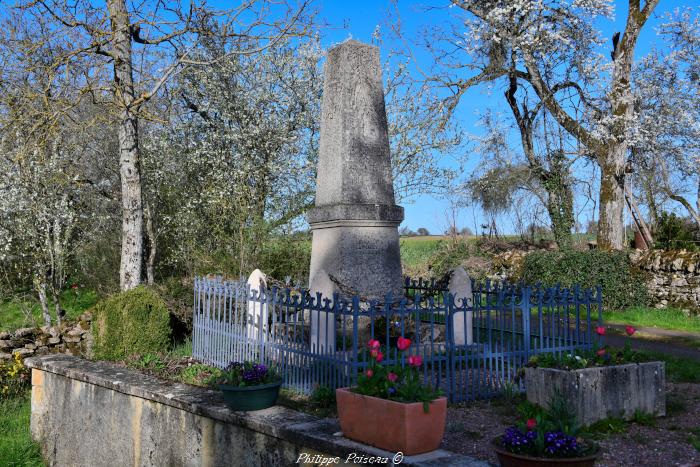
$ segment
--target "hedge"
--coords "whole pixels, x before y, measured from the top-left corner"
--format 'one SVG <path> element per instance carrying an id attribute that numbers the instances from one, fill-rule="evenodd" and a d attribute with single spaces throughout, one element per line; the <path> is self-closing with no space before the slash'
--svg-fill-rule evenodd
<path id="1" fill-rule="evenodd" d="M 171 318 L 164 300 L 153 290 L 142 286 L 114 295 L 96 306 L 93 318 L 94 357 L 98 359 L 111 360 L 120 360 L 134 354 L 143 354 L 164 351 L 170 348 L 172 344 Z"/>
<path id="2" fill-rule="evenodd" d="M 619 310 L 634 306 L 642 306 L 648 304 L 648 298 L 644 275 L 632 265 L 628 256 L 625 252 L 596 250 L 584 251 L 562 250 L 564 251 L 546 251 L 529 253 L 524 259 L 522 266 L 520 279 L 527 283 L 532 284 L 540 282 L 547 286 L 554 286 L 558 284 L 564 287 L 570 287 L 577 284 L 586 288 L 602 285 L 604 307 L 608 309 Z"/>

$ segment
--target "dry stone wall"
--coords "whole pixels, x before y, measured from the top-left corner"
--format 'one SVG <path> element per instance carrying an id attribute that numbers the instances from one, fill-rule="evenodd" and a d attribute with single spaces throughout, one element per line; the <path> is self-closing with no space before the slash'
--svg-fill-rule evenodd
<path id="1" fill-rule="evenodd" d="M 648 274 L 647 288 L 653 304 L 658 308 L 669 306 L 676 306 L 688 310 L 696 311 L 700 309 L 700 252 L 690 252 L 683 250 L 674 251 L 668 250 L 653 250 L 649 251 L 635 250 L 630 255 L 632 263 Z"/>
<path id="2" fill-rule="evenodd" d="M 86 312 L 75 322 L 65 323 L 61 326 L 50 326 L 21 328 L 11 332 L 0 332 L 0 361 L 11 359 L 13 354 L 17 353 L 23 358 L 31 356 L 55 353 L 64 353 L 70 355 L 84 355 L 88 352 L 92 341 L 90 331 L 92 316 L 90 312 Z"/>

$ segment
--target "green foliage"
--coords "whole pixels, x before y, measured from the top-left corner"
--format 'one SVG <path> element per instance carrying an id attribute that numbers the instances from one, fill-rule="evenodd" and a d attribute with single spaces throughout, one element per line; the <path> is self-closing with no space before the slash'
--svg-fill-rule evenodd
<path id="1" fill-rule="evenodd" d="M 40 305 L 34 295 L 28 295 L 24 297 L 17 297 L 4 301 L 0 301 L 0 331 L 9 331 L 24 327 L 30 327 L 43 325 L 43 320 Z M 71 320 L 76 319 L 85 311 L 94 306 L 98 299 L 97 293 L 93 290 L 82 287 L 75 289 L 68 289 L 62 292 L 60 296 L 60 302 L 65 315 L 65 319 Z M 49 298 L 49 307 L 53 312 L 53 301 Z"/>
<path id="2" fill-rule="evenodd" d="M 652 360 L 647 354 L 631 349 L 628 337 L 624 349 L 614 349 L 604 345 L 597 350 L 584 351 L 578 349 L 571 353 L 553 354 L 555 353 L 545 353 L 532 356 L 528 362 L 528 366 L 546 368 L 555 368 L 565 370 L 574 370 L 586 368 L 631 363 L 640 363 Z"/>
<path id="3" fill-rule="evenodd" d="M 659 352 L 645 351 L 638 351 L 649 361 L 665 361 L 666 377 L 669 382 L 695 383 L 700 383 L 700 362 L 692 358 L 674 356 Z"/>
<path id="4" fill-rule="evenodd" d="M 638 409 L 636 409 L 633 415 L 632 421 L 638 424 L 648 426 L 654 426 L 656 423 L 656 419 L 654 415 Z"/>
<path id="5" fill-rule="evenodd" d="M 634 269 L 626 253 L 621 251 L 604 251 L 600 250 L 584 251 L 564 250 L 566 251 L 550 251 L 534 252 L 526 256 L 523 262 L 520 279 L 527 283 L 533 284 L 540 282 L 546 286 L 554 286 L 558 284 L 564 287 L 569 287 L 577 284 L 586 289 L 602 285 L 604 306 L 609 309 L 623 309 L 631 306 L 644 305 L 648 302 L 648 296 L 644 278 L 641 272 Z"/>
<path id="6" fill-rule="evenodd" d="M 619 418 L 607 418 L 596 422 L 587 427 L 585 431 L 587 435 L 591 436 L 597 439 L 603 438 L 613 434 L 625 433 L 627 426 L 625 421 Z"/>
<path id="7" fill-rule="evenodd" d="M 161 352 L 170 348 L 172 344 L 171 317 L 164 301 L 154 290 L 141 286 L 129 291 L 117 294 L 98 304 L 95 308 L 93 319 L 94 353 L 95 358 L 109 360 L 121 360 L 133 354 L 145 354 Z"/>
<path id="8" fill-rule="evenodd" d="M 205 387 L 213 385 L 216 380 L 221 376 L 221 370 L 215 367 L 203 364 L 195 364 L 181 370 L 176 379 L 184 383 L 199 386 Z"/>
<path id="9" fill-rule="evenodd" d="M 472 239 L 457 237 L 458 238 L 443 241 L 439 244 L 439 248 L 430 256 L 429 262 L 431 269 L 431 276 L 438 278 L 442 278 L 449 272 L 469 258 L 483 255 L 476 242 Z"/>
<path id="10" fill-rule="evenodd" d="M 310 236 L 303 234 L 295 235 L 280 235 L 271 237 L 263 244 L 258 257 L 259 264 L 258 268 L 271 277 L 282 280 L 288 277 L 293 281 L 303 284 L 307 284 L 309 277 L 309 269 L 311 254 L 311 247 Z"/>
<path id="11" fill-rule="evenodd" d="M 25 392 L 29 385 L 30 381 L 30 370 L 25 366 L 23 361 L 19 354 L 15 353 L 10 361 L 0 362 L 0 399 L 12 398 Z"/>
<path id="12" fill-rule="evenodd" d="M 39 447 L 31 438 L 29 430 L 31 405 L 28 392 L 23 392 L 20 396 L 6 399 L 0 398 L 0 465 L 10 467 L 41 467 L 45 465 L 42 459 Z"/>
<path id="13" fill-rule="evenodd" d="M 689 435 L 687 439 L 690 444 L 699 452 L 700 452 L 700 427 L 697 428 L 692 430 L 691 429 Z"/>
<path id="14" fill-rule="evenodd" d="M 695 242 L 696 238 L 692 223 L 678 216 L 674 213 L 662 212 L 655 230 L 655 234 L 656 248 L 667 249 L 685 249 L 691 251 L 697 251 L 698 247 Z"/>
<path id="15" fill-rule="evenodd" d="M 327 386 L 317 386 L 314 390 L 311 396 L 311 401 L 317 406 L 321 408 L 328 408 L 333 407 L 336 403 L 336 399 L 335 390 Z"/>

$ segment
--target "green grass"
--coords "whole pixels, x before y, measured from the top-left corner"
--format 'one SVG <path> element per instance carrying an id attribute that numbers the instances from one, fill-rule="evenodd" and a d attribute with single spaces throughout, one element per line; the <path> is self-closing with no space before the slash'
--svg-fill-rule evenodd
<path id="1" fill-rule="evenodd" d="M 36 299 L 28 299 L 23 301 L 13 300 L 0 302 L 0 331 L 14 330 L 23 327 L 43 325 L 43 320 L 39 303 Z M 74 319 L 78 317 L 86 310 L 94 306 L 98 299 L 97 295 L 94 291 L 81 289 L 75 291 L 70 289 L 65 291 L 61 294 L 61 304 L 65 312 L 67 318 Z M 53 303 L 49 303 L 49 307 L 53 318 Z"/>
<path id="2" fill-rule="evenodd" d="M 623 311 L 614 312 L 608 311 L 604 311 L 604 319 L 606 323 L 631 325 L 641 327 L 647 327 L 700 333 L 700 316 L 689 316 L 681 310 L 673 308 L 668 308 L 660 309 L 644 307 L 634 307 Z"/>
<path id="3" fill-rule="evenodd" d="M 700 383 L 700 362 L 693 359 L 669 355 L 660 352 L 644 351 L 639 352 L 652 360 L 663 361 L 666 363 L 666 377 L 668 381 L 675 382 Z"/>
<path id="4" fill-rule="evenodd" d="M 404 265 L 410 267 L 414 267 L 426 265 L 433 254 L 438 249 L 440 244 L 445 238 L 441 236 L 419 236 L 415 237 L 402 237 L 400 241 L 401 255 L 401 260 Z"/>
<path id="5" fill-rule="evenodd" d="M 0 465 L 11 467 L 23 467 L 44 466 L 40 453 L 39 446 L 31 440 L 29 431 L 30 411 L 30 401 L 28 391 L 24 397 L 0 400 Z"/>

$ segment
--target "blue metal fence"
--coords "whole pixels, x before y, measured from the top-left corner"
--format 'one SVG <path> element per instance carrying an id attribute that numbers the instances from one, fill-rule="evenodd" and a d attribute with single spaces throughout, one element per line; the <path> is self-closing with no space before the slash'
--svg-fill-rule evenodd
<path id="1" fill-rule="evenodd" d="M 472 281 L 472 297 L 455 297 L 448 293 L 444 284 L 406 281 L 406 297 L 387 297 L 382 301 L 363 302 L 357 297 L 326 297 L 303 290 L 277 289 L 251 290 L 245 280 L 233 281 L 204 277 L 194 279 L 193 357 L 222 368 L 232 361 L 254 360 L 277 366 L 284 375 L 286 387 L 308 394 L 317 386 L 341 387 L 352 385 L 369 363 L 368 340 L 378 338 L 385 346 L 385 359 L 390 365 L 406 357 L 394 345 L 400 335 L 414 340 L 410 352 L 423 356 L 422 379 L 444 391 L 452 402 L 492 396 L 516 380 L 516 372 L 534 354 L 570 352 L 575 349 L 590 349 L 593 343 L 593 329 L 601 321 L 602 299 L 601 290 L 572 289 Z"/>

